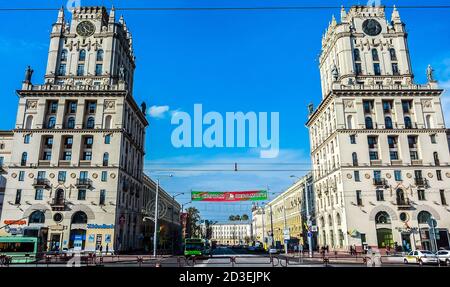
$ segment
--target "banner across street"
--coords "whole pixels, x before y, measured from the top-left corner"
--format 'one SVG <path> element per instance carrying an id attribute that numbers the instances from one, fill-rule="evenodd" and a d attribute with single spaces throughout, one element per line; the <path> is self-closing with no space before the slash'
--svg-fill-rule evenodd
<path id="1" fill-rule="evenodd" d="M 267 200 L 267 190 L 255 190 L 253 191 L 232 191 L 222 192 L 200 191 L 191 191 L 191 197 L 192 201 L 201 201 L 220 202 L 224 202 L 247 201 L 258 201 Z"/>

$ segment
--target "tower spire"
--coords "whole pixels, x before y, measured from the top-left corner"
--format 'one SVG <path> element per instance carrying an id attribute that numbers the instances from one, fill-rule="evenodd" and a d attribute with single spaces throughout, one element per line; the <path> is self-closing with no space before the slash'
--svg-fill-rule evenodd
<path id="1" fill-rule="evenodd" d="M 64 23 L 64 9 L 65 8 L 61 7 L 58 12 L 58 15 L 57 22 L 55 23 L 62 24 Z"/>
<path id="2" fill-rule="evenodd" d="M 401 19 L 398 11 L 395 5 L 394 5 L 392 14 L 391 19 L 392 22 L 394 22 L 394 24 L 399 23 L 401 23 Z"/>

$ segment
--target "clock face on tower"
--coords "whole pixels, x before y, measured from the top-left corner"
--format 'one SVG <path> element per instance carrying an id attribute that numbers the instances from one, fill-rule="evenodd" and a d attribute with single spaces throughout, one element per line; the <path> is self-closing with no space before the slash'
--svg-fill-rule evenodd
<path id="1" fill-rule="evenodd" d="M 374 19 L 368 19 L 363 22 L 363 32 L 370 36 L 376 36 L 380 34 L 382 30 L 382 28 L 379 22 Z"/>
<path id="2" fill-rule="evenodd" d="M 95 28 L 94 24 L 88 21 L 84 21 L 80 23 L 79 23 L 76 29 L 77 33 L 81 36 L 86 37 L 88 37 L 94 34 L 95 30 Z"/>

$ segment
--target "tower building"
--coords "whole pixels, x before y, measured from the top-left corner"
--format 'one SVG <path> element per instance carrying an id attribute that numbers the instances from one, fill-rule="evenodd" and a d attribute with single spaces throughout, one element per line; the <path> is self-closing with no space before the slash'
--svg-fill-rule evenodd
<path id="1" fill-rule="evenodd" d="M 114 9 L 108 13 L 104 7 L 79 7 L 74 10 L 71 19 L 66 19 L 62 8 L 59 12 L 56 23 L 52 25 L 46 72 L 43 84 L 37 85 L 32 82 L 33 69 L 28 68 L 21 89 L 17 91 L 19 102 L 16 122 L 13 130 L 12 149 L 9 162 L 3 164 L 7 169 L 7 177 L 1 222 L 12 222 L 20 219 L 24 226 L 37 229 L 47 243 L 47 249 L 95 250 L 100 245 L 111 250 L 125 250 L 142 248 L 144 236 L 149 236 L 150 221 L 145 228 L 143 209 L 150 204 L 152 188 L 147 185 L 153 181 L 143 175 L 145 132 L 148 123 L 145 113 L 146 108 L 144 103 L 139 107 L 133 97 L 133 77 L 135 65 L 131 34 L 122 16 L 117 22 Z M 175 206 L 175 202 L 170 200 L 166 203 Z"/>
<path id="2" fill-rule="evenodd" d="M 384 249 L 397 247 L 406 250 L 421 248 L 432 250 L 450 246 L 448 232 L 450 225 L 448 201 L 450 194 L 450 158 L 440 97 L 443 91 L 435 80 L 430 65 L 426 71 L 428 80 L 426 84 L 415 83 L 408 45 L 408 33 L 397 9 L 393 9 L 390 21 L 386 19 L 385 7 L 354 6 L 347 12 L 343 7 L 339 23 L 334 17 L 323 37 L 319 68 L 321 77 L 322 101 L 315 111 L 311 106 L 308 122 L 313 168 L 319 245 L 338 250 L 348 250 L 351 245 L 359 249 L 370 247 Z M 437 229 L 429 228 L 430 218 L 437 219 Z"/>

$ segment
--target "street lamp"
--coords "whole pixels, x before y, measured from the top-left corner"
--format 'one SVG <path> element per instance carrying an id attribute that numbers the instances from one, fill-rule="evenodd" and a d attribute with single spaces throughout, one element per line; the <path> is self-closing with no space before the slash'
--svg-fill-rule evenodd
<path id="1" fill-rule="evenodd" d="M 172 205 L 171 210 L 171 226 L 170 226 L 172 237 L 172 253 L 174 256 L 174 239 L 175 239 L 173 226 L 174 222 L 174 208 Z M 175 204 L 175 198 L 186 193 L 182 192 L 177 194 L 176 194 L 172 196 L 174 202 L 172 203 Z"/>
<path id="2" fill-rule="evenodd" d="M 153 255 L 156 259 L 157 247 L 157 237 L 158 219 L 158 201 L 159 193 L 160 177 L 157 178 L 156 192 L 155 197 L 155 205 L 154 224 L 154 236 L 153 240 L 154 246 L 153 251 Z M 166 175 L 166 177 L 173 177 L 173 175 L 171 173 L 170 175 Z"/>
<path id="3" fill-rule="evenodd" d="M 308 229 L 312 228 L 311 227 L 309 223 L 310 223 L 311 218 L 309 208 L 309 196 L 307 188 L 305 183 L 304 188 L 305 200 L 307 223 Z M 308 230 L 307 239 L 308 241 L 309 257 L 312 257 L 312 240 L 310 234 L 310 230 Z M 297 178 L 299 181 L 301 178 L 294 175 L 289 176 L 292 178 Z M 300 214 L 301 212 L 301 203 L 300 206 Z"/>

